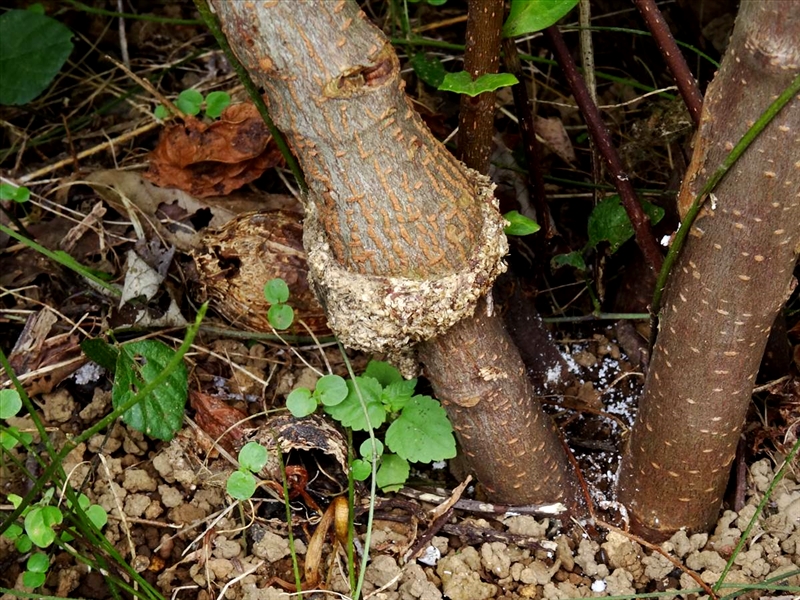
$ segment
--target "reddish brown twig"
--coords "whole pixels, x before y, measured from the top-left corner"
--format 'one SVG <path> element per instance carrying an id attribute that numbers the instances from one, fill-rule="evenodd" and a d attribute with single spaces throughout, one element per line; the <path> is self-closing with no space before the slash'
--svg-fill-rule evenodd
<path id="1" fill-rule="evenodd" d="M 507 71 L 516 76 L 520 83 L 511 87 L 519 123 L 532 191 L 532 197 L 538 222 L 547 238 L 552 237 L 553 233 L 546 199 L 543 175 L 541 169 L 539 143 L 535 136 L 533 112 L 522 70 L 516 45 L 513 39 L 508 38 L 503 41 L 503 48 L 504 60 Z"/>
<path id="2" fill-rule="evenodd" d="M 631 221 L 635 234 L 635 238 L 647 261 L 656 272 L 660 271 L 663 261 L 663 257 L 653 234 L 649 220 L 645 214 L 628 177 L 624 170 L 618 154 L 611 140 L 611 136 L 602 119 L 599 110 L 590 97 L 584 81 L 580 75 L 560 32 L 555 25 L 545 29 L 556 59 L 564 73 L 577 104 L 586 122 L 589 133 L 606 163 L 624 207 Z"/>
<path id="3" fill-rule="evenodd" d="M 634 0 L 662 54 L 696 127 L 699 127 L 703 98 L 697 83 L 686 62 L 685 58 L 676 43 L 662 14 L 658 8 L 654 0 Z"/>

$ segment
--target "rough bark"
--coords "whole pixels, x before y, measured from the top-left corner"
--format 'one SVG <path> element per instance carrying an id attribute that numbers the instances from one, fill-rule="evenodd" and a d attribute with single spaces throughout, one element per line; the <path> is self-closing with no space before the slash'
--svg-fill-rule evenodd
<path id="1" fill-rule="evenodd" d="M 619 499 L 628 507 L 633 526 L 654 539 L 666 537 L 682 527 L 695 531 L 707 530 L 716 519 L 764 348 L 775 316 L 789 295 L 800 235 L 800 99 L 794 98 L 778 115 L 723 180 L 693 226 L 685 248 L 674 269 L 666 290 L 658 337 L 636 423 L 624 457 L 619 480 Z M 749 1 L 742 4 L 728 52 L 707 94 L 692 161 L 678 200 L 684 212 L 704 183 L 752 123 L 800 72 L 800 0 L 782 3 Z"/>
<path id="2" fill-rule="evenodd" d="M 422 123 L 404 94 L 398 59 L 388 41 L 352 1 L 260 2 L 213 1 L 234 51 L 255 80 L 264 86 L 272 117 L 297 154 L 309 184 L 304 240 L 309 259 L 309 275 L 326 310 L 330 326 L 347 345 L 373 351 L 398 351 L 412 343 L 432 339 L 474 311 L 477 302 L 505 268 L 501 260 L 508 248 L 488 181 L 453 158 Z M 501 458 L 508 471 L 485 473 L 484 485 L 498 492 L 494 499 L 509 503 L 571 502 L 575 486 L 561 443 L 553 431 L 536 425 L 528 413 L 535 410 L 529 388 L 520 392 L 516 379 L 526 380 L 516 358 L 505 364 L 503 353 L 511 351 L 500 329 L 494 338 L 474 329 L 476 362 L 458 365 L 464 373 L 438 373 L 435 359 L 426 370 L 433 380 L 481 383 L 481 393 L 446 385 L 437 386 L 446 394 L 452 388 L 454 397 L 439 396 L 452 415 L 465 415 L 478 429 L 465 434 L 460 420 L 455 423 L 464 451 L 485 461 L 484 451 Z M 511 476 L 513 493 L 504 496 L 501 481 Z M 510 419 L 515 433 L 503 440 L 503 427 Z"/>

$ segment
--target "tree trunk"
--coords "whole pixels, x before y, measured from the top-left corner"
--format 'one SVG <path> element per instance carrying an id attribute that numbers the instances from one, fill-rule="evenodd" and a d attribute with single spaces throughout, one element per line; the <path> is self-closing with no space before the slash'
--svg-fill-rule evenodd
<path id="1" fill-rule="evenodd" d="M 658 337 L 638 415 L 623 461 L 619 481 L 619 499 L 628 507 L 633 527 L 653 539 L 667 537 L 682 527 L 695 531 L 706 531 L 716 520 L 770 327 L 789 294 L 800 235 L 800 100 L 796 96 L 777 116 L 722 181 L 693 226 L 685 248 L 671 274 L 665 293 Z M 706 181 L 754 121 L 800 72 L 800 0 L 785 2 L 743 1 L 728 51 L 706 96 L 701 126 L 695 141 L 695 152 L 678 200 L 684 213 Z"/>
<path id="2" fill-rule="evenodd" d="M 502 259 L 508 247 L 489 181 L 454 159 L 428 131 L 405 96 L 397 57 L 387 39 L 369 23 L 352 0 L 238 2 L 212 1 L 232 47 L 255 81 L 264 86 L 272 117 L 297 154 L 309 185 L 304 238 L 311 277 L 333 330 L 346 345 L 370 351 L 400 352 L 417 342 L 434 339 L 474 312 L 476 304 L 490 289 L 494 278 L 505 269 Z M 426 367 L 453 421 L 465 454 L 478 458 L 474 466 L 497 501 L 513 503 L 573 502 L 580 496 L 560 440 L 534 401 L 520 361 L 495 318 L 491 327 L 464 325 L 470 332 L 457 343 L 470 347 L 473 362 L 454 365 L 433 360 Z"/>

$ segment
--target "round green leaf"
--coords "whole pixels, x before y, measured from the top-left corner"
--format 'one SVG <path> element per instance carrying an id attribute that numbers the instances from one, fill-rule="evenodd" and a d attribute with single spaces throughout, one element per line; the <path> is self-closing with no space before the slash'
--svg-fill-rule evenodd
<path id="1" fill-rule="evenodd" d="M 191 115 L 195 115 L 199 114 L 203 99 L 202 94 L 196 90 L 192 89 L 181 91 L 175 103 L 178 109 L 187 114 Z"/>
<path id="2" fill-rule="evenodd" d="M 46 573 L 49 566 L 49 558 L 45 553 L 37 552 L 31 555 L 28 559 L 26 565 L 27 570 L 37 573 Z"/>
<path id="3" fill-rule="evenodd" d="M 252 497 L 255 492 L 256 486 L 256 481 L 254 477 L 251 473 L 238 470 L 232 473 L 229 477 L 226 486 L 227 491 L 230 496 L 237 500 L 246 500 Z"/>
<path id="4" fill-rule="evenodd" d="M 509 225 L 505 227 L 504 231 L 506 235 L 523 236 L 537 232 L 541 227 L 533 220 L 521 214 L 517 210 L 512 210 L 502 216 L 509 222 Z"/>
<path id="5" fill-rule="evenodd" d="M 287 397 L 286 404 L 287 408 L 295 418 L 302 418 L 311 414 L 317 409 L 317 400 L 307 388 L 300 387 L 292 391 Z"/>
<path id="6" fill-rule="evenodd" d="M 22 406 L 20 395 L 16 390 L 10 389 L 0 390 L 0 419 L 7 419 L 16 415 L 20 410 Z"/>
<path id="7" fill-rule="evenodd" d="M 253 442 L 247 442 L 239 452 L 238 459 L 241 467 L 255 473 L 259 472 L 266 465 L 268 454 L 267 449 L 259 443 Z"/>
<path id="8" fill-rule="evenodd" d="M 287 302 L 290 292 L 288 286 L 284 280 L 280 278 L 274 278 L 266 283 L 263 290 L 265 299 L 271 304 L 278 304 Z"/>
<path id="9" fill-rule="evenodd" d="M 15 186 L 15 185 L 3 182 L 4 183 L 0 183 L 0 200 L 12 200 L 18 203 L 23 203 L 29 200 L 30 196 L 30 189 L 24 186 Z"/>
<path id="10" fill-rule="evenodd" d="M 274 304 L 268 311 L 267 317 L 271 325 L 277 330 L 284 330 L 291 326 L 294 318 L 294 313 L 292 307 L 286 304 Z"/>
<path id="11" fill-rule="evenodd" d="M 219 117 L 225 108 L 231 104 L 231 98 L 228 93 L 221 91 L 215 91 L 208 94 L 206 98 L 206 107 L 205 114 L 210 118 L 215 119 Z"/>
<path id="12" fill-rule="evenodd" d="M 71 41 L 72 33 L 66 26 L 48 16 L 25 10 L 9 10 L 0 16 L 0 104 L 11 105 L 26 104 L 41 94 L 50 84 L 64 64 L 72 51 L 73 45 Z"/>
<path id="13" fill-rule="evenodd" d="M 326 406 L 332 406 L 340 403 L 348 396 L 348 388 L 345 380 L 340 376 L 331 374 L 321 377 L 317 382 L 314 395 L 318 398 L 321 403 Z"/>
<path id="14" fill-rule="evenodd" d="M 359 452 L 361 456 L 365 458 L 368 462 L 372 462 L 372 439 L 367 439 L 359 446 Z M 384 451 L 384 444 L 378 439 L 375 440 L 376 451 L 377 457 L 380 458 Z"/>
<path id="15" fill-rule="evenodd" d="M 15 523 L 11 523 L 3 534 L 3 536 L 12 541 L 17 539 L 24 532 L 21 526 Z"/>
<path id="16" fill-rule="evenodd" d="M 17 551 L 23 554 L 31 551 L 33 544 L 29 536 L 25 535 L 22 535 L 15 540 L 15 547 Z"/>
<path id="17" fill-rule="evenodd" d="M 154 115 L 157 119 L 162 120 L 168 119 L 170 117 L 170 113 L 168 109 L 162 105 L 158 105 L 154 111 Z"/>
<path id="18" fill-rule="evenodd" d="M 107 524 L 108 518 L 107 512 L 102 506 L 94 504 L 88 507 L 85 511 L 87 516 L 97 529 L 100 530 Z"/>
<path id="19" fill-rule="evenodd" d="M 30 588 L 34 589 L 39 587 L 45 583 L 46 577 L 46 573 L 42 573 L 30 571 L 25 571 L 23 574 L 23 585 Z"/>
<path id="20" fill-rule="evenodd" d="M 358 481 L 363 481 L 367 479 L 370 475 L 372 471 L 372 465 L 367 461 L 360 459 L 355 459 L 352 463 L 351 468 L 354 479 Z"/>
<path id="21" fill-rule="evenodd" d="M 61 523 L 63 519 L 62 513 L 57 507 L 51 506 L 36 506 L 26 515 L 24 523 L 25 531 L 35 545 L 41 548 L 45 548 L 51 545 L 55 539 L 55 532 L 53 527 Z"/>

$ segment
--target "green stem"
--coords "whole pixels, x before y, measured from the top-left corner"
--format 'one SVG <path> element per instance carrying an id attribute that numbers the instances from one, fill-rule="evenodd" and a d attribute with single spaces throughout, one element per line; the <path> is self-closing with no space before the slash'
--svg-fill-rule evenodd
<path id="1" fill-rule="evenodd" d="M 66 0 L 66 2 L 75 8 L 84 12 L 103 16 L 116 17 L 120 17 L 131 20 L 137 20 L 176 25 L 199 25 L 203 24 L 203 20 L 162 17 L 154 15 L 140 15 L 129 13 L 116 12 L 104 9 L 92 7 L 76 0 Z"/>
<path id="2" fill-rule="evenodd" d="M 283 136 L 272 120 L 263 99 L 247 71 L 233 52 L 221 28 L 216 16 L 211 11 L 206 0 L 194 0 L 195 5 L 200 13 L 206 25 L 213 35 L 260 113 L 288 166 L 295 178 L 303 194 L 307 193 L 308 188 L 302 171 Z"/>

